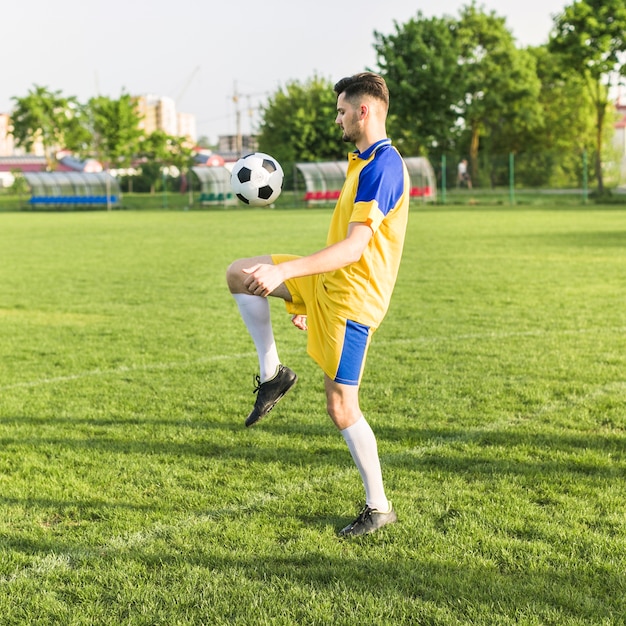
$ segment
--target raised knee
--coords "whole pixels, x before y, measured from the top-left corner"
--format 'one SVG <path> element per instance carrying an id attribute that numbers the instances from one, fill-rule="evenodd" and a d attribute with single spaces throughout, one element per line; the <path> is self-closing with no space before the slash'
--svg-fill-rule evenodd
<path id="1" fill-rule="evenodd" d="M 241 266 L 241 260 L 236 260 L 229 265 L 226 271 L 226 276 L 227 284 L 231 293 L 241 292 L 243 288 Z"/>

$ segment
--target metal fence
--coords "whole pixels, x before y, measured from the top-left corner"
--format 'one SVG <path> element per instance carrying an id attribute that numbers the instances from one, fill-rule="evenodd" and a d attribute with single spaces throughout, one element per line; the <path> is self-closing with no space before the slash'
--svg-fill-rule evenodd
<path id="1" fill-rule="evenodd" d="M 579 193 L 581 198 L 586 201 L 592 191 L 597 187 L 595 165 L 593 160 L 586 151 L 576 152 L 560 152 L 555 151 L 536 153 L 514 153 L 486 156 L 481 154 L 475 163 L 468 164 L 469 180 L 465 182 L 459 175 L 459 159 L 443 155 L 439 162 L 433 163 L 442 202 L 446 202 L 446 192 L 453 190 L 470 188 L 477 191 L 487 192 L 491 190 L 508 190 L 510 199 L 514 201 L 517 194 L 537 190 L 568 193 Z M 602 169 L 604 184 L 607 189 L 614 189 L 626 186 L 626 161 L 618 157 L 604 161 Z"/>

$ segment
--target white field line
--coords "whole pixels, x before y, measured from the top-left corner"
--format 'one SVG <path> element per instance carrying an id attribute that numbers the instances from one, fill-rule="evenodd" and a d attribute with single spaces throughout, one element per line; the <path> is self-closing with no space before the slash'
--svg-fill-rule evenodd
<path id="1" fill-rule="evenodd" d="M 44 577 L 53 571 L 66 571 L 74 567 L 74 562 L 81 559 L 102 558 L 103 553 L 114 552 L 118 554 L 128 550 L 147 548 L 157 541 L 183 530 L 193 529 L 222 518 L 238 518 L 244 513 L 256 511 L 284 497 L 289 491 L 289 486 L 285 486 L 272 493 L 254 493 L 245 501 L 197 515 L 189 515 L 184 518 L 175 520 L 168 524 L 157 522 L 138 531 L 113 536 L 96 547 L 76 548 L 57 553 L 50 553 L 33 556 L 27 565 L 19 567 L 10 575 L 0 577 L 0 585 Z M 327 484 L 331 478 L 326 474 L 317 478 L 302 481 L 300 485 L 303 489 L 316 488 L 321 484 Z M 332 480 L 340 480 L 357 471 L 352 468 L 346 468 L 333 473 Z"/>
<path id="2" fill-rule="evenodd" d="M 0 578 L 0 584 L 8 584 L 28 579 L 44 577 L 54 571 L 69 571 L 71 568 L 72 555 L 51 552 L 43 555 L 38 555 L 33 557 L 28 564 L 18 569 L 9 576 L 4 576 Z"/>
<path id="3" fill-rule="evenodd" d="M 503 429 L 508 429 L 516 425 L 526 423 L 534 418 L 564 409 L 576 409 L 603 398 L 626 393 L 626 380 L 612 382 L 595 387 L 586 394 L 578 395 L 571 394 L 561 399 L 549 402 L 539 407 L 533 412 L 518 416 L 501 418 L 477 427 L 467 428 L 458 433 L 432 438 L 427 442 L 406 450 L 400 453 L 381 455 L 381 460 L 402 458 L 408 455 L 420 457 L 439 448 L 444 447 L 453 442 L 470 442 L 487 433 L 496 432 Z"/>
<path id="4" fill-rule="evenodd" d="M 122 374 L 135 372 L 180 369 L 217 361 L 236 359 L 253 356 L 255 353 L 249 352 L 229 355 L 215 355 L 206 357 L 202 357 L 192 361 L 180 361 L 165 363 L 159 363 L 124 366 L 120 366 L 116 368 L 104 369 L 98 369 L 76 373 L 72 375 L 44 378 L 31 381 L 26 381 L 0 386 L 0 391 L 26 387 L 32 387 L 73 381 L 91 377 L 97 377 L 114 376 Z"/>
<path id="5" fill-rule="evenodd" d="M 596 327 L 594 328 L 568 329 L 545 330 L 541 329 L 522 331 L 517 331 L 474 333 L 455 335 L 427 337 L 407 337 L 387 340 L 383 342 L 378 342 L 374 345 L 386 345 L 410 343 L 437 343 L 452 342 L 462 340 L 496 340 L 517 337 L 571 336 L 591 334 L 626 333 L 626 327 Z"/>
<path id="6" fill-rule="evenodd" d="M 244 353 L 224 354 L 202 357 L 192 361 L 180 361 L 165 363 L 140 364 L 107 369 L 98 369 L 81 372 L 71 375 L 52 377 L 14 383 L 6 385 L 0 385 L 0 391 L 7 391 L 12 389 L 25 388 L 68 382 L 91 377 L 97 377 L 114 376 L 126 373 L 175 369 L 180 369 L 223 360 L 234 360 L 255 356 L 253 351 Z M 433 337 L 406 337 L 375 342 L 375 346 L 402 345 L 453 342 L 467 340 L 482 340 L 487 341 L 504 339 L 514 337 L 537 337 L 554 335 L 559 336 L 590 334 L 621 333 L 626 332 L 626 327 L 600 327 L 588 329 L 558 330 L 535 330 L 511 332 L 498 332 L 478 333 Z M 295 353 L 293 349 L 281 349 L 284 354 Z"/>
<path id="7" fill-rule="evenodd" d="M 109 549 L 121 551 L 126 549 L 149 545 L 154 541 L 180 529 L 191 529 L 222 518 L 238 518 L 244 513 L 257 511 L 274 502 L 284 498 L 290 494 L 290 486 L 285 484 L 272 489 L 272 493 L 263 492 L 250 494 L 249 498 L 222 508 L 201 514 L 187 516 L 186 518 L 175 520 L 170 524 L 158 522 L 140 531 L 114 536 L 99 547 L 99 552 Z M 299 484 L 299 489 L 306 491 L 317 488 L 328 483 L 331 478 L 328 474 L 310 479 L 304 479 Z M 357 475 L 354 467 L 348 467 L 333 472 L 332 481 L 340 481 L 348 476 Z"/>
<path id="8" fill-rule="evenodd" d="M 140 531 L 112 536 L 96 549 L 80 549 L 34 557 L 27 567 L 20 568 L 10 576 L 0 578 L 0 584 L 10 584 L 17 581 L 44 576 L 53 571 L 69 569 L 75 559 L 91 556 L 100 556 L 103 551 L 112 550 L 117 552 L 148 547 L 154 542 L 180 529 L 191 529 L 221 518 L 237 517 L 246 512 L 254 511 L 283 497 L 284 493 L 254 493 L 248 500 L 200 515 L 191 515 L 168 524 L 158 522 Z M 103 376 L 135 371 L 159 370 L 192 366 L 196 364 L 216 361 L 249 357 L 254 353 L 242 353 L 201 358 L 195 361 L 166 363 L 129 367 L 125 366 L 108 370 L 96 370 L 69 376 L 46 379 L 2 387 L 0 389 L 7 389 L 69 381 L 91 376 Z M 579 405 L 590 399 L 596 399 L 601 396 L 626 390 L 626 381 L 617 381 L 599 387 L 584 397 L 566 398 L 540 408 L 537 414 L 565 406 Z M 494 333 L 435 338 L 417 338 L 385 341 L 381 345 L 412 342 L 444 341 L 463 339 L 490 339 L 514 336 L 533 336 L 550 334 L 542 331 L 530 331 L 513 333 Z M 419 455 L 441 443 L 433 440 L 428 446 L 418 446 L 405 452 L 412 455 Z M 319 483 L 328 481 L 330 477 L 326 475 L 317 479 L 303 481 L 302 487 L 316 487 Z M 502 422 L 471 430 L 470 437 L 478 433 L 496 429 L 504 425 Z M 353 471 L 351 467 L 334 473 L 333 480 Z M 569 334 L 594 332 L 594 330 L 582 330 L 578 331 L 560 331 L 560 334 Z M 381 461 L 393 457 L 396 455 L 382 455 Z M 599 330 L 625 330 L 619 329 L 597 329 Z M 505 420 L 509 426 L 511 421 Z"/>
<path id="9" fill-rule="evenodd" d="M 111 537 L 97 551 L 112 551 L 119 552 L 130 549 L 135 549 L 148 545 L 161 538 L 168 537 L 174 531 L 182 529 L 192 529 L 214 520 L 222 518 L 240 517 L 242 513 L 252 511 L 277 500 L 280 496 L 276 494 L 259 493 L 254 495 L 250 502 L 232 506 L 203 514 L 190 516 L 168 524 L 157 522 L 141 530 Z"/>

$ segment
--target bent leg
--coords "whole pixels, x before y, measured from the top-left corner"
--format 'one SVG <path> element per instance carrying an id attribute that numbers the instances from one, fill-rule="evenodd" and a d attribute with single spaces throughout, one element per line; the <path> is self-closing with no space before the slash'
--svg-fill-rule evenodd
<path id="1" fill-rule="evenodd" d="M 259 372 L 260 383 L 269 380 L 275 375 L 280 362 L 274 338 L 271 320 L 269 303 L 266 298 L 250 294 L 243 282 L 245 277 L 243 270 L 258 263 L 272 263 L 271 257 L 266 256 L 246 259 L 240 259 L 234 262 L 228 267 L 226 275 L 228 286 L 237 304 L 240 314 L 256 348 L 259 364 Z"/>
<path id="2" fill-rule="evenodd" d="M 285 368 L 281 366 L 272 328 L 269 303 L 266 297 L 252 293 L 246 285 L 246 279 L 248 275 L 243 271 L 260 264 L 274 265 L 272 257 L 267 255 L 255 257 L 238 259 L 229 265 L 226 274 L 227 284 L 237 304 L 240 314 L 256 348 L 259 365 L 259 372 L 258 383 L 262 385 L 274 381 L 279 374 L 284 377 Z M 280 284 L 270 295 L 289 301 L 293 299 L 285 284 Z M 266 401 L 263 406 L 273 406 L 274 402 Z M 293 379 L 289 378 L 289 386 L 293 385 L 295 378 L 295 373 Z M 263 394 L 259 393 L 256 400 L 265 395 L 265 390 Z M 259 412 L 265 414 L 265 410 Z"/>

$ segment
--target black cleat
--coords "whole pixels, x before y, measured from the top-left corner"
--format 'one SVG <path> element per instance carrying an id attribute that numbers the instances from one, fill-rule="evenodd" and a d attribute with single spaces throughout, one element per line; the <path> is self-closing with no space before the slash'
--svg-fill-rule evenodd
<path id="1" fill-rule="evenodd" d="M 254 391 L 257 395 L 254 407 L 245 422 L 246 428 L 255 424 L 272 410 L 277 403 L 297 381 L 297 375 L 291 369 L 279 364 L 276 375 L 271 379 L 262 383 L 261 384 L 259 376 L 256 376 L 256 387 Z"/>
<path id="2" fill-rule="evenodd" d="M 380 512 L 367 506 L 363 508 L 356 519 L 346 527 L 339 531 L 338 535 L 341 537 L 350 537 L 366 535 L 375 531 L 388 524 L 397 522 L 397 516 L 390 501 L 390 508 L 388 512 Z"/>

